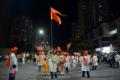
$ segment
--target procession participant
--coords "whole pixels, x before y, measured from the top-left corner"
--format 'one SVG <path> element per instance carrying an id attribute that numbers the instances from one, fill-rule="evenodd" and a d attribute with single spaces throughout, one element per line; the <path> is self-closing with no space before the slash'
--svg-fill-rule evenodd
<path id="1" fill-rule="evenodd" d="M 41 72 L 42 61 L 44 61 L 45 55 L 44 51 L 39 51 L 39 69 Z"/>
<path id="2" fill-rule="evenodd" d="M 73 61 L 71 54 L 70 57 L 70 67 L 72 67 Z"/>
<path id="3" fill-rule="evenodd" d="M 26 57 L 25 53 L 25 51 L 22 55 L 22 63 L 25 64 L 25 55 Z"/>
<path id="4" fill-rule="evenodd" d="M 65 59 L 64 52 L 61 52 L 60 56 L 59 57 L 59 61 L 58 65 L 59 67 L 59 71 L 62 73 L 60 74 L 64 74 L 64 67 Z"/>
<path id="5" fill-rule="evenodd" d="M 116 67 L 119 68 L 120 58 L 120 54 L 118 53 L 116 53 L 115 58 L 116 63 Z"/>
<path id="6" fill-rule="evenodd" d="M 69 72 L 70 66 L 70 57 L 68 53 L 66 51 L 66 55 L 64 56 L 66 56 L 65 63 L 65 67 L 67 74 Z"/>
<path id="7" fill-rule="evenodd" d="M 40 71 L 41 66 L 40 63 L 40 55 L 36 55 L 36 61 L 37 67 L 37 71 Z"/>
<path id="8" fill-rule="evenodd" d="M 75 60 L 75 64 L 79 64 L 79 55 L 81 55 L 77 52 L 75 52 L 74 54 L 75 58 L 74 56 Z"/>
<path id="9" fill-rule="evenodd" d="M 61 51 L 58 51 L 57 49 L 56 54 L 58 58 L 58 62 L 57 69 L 58 74 L 60 72 L 60 68 L 59 70 L 60 66 L 59 63 Z"/>
<path id="10" fill-rule="evenodd" d="M 76 66 L 76 60 L 74 54 L 72 57 L 73 62 L 72 65 L 73 68 L 77 67 Z"/>
<path id="11" fill-rule="evenodd" d="M 51 54 L 52 52 L 52 55 L 50 57 L 51 62 L 49 63 L 50 69 L 51 79 L 53 79 L 55 75 L 55 78 L 57 78 L 57 69 L 58 59 L 59 59 L 56 53 L 56 50 L 52 50 Z"/>
<path id="12" fill-rule="evenodd" d="M 8 53 L 6 57 L 5 63 L 5 67 L 9 67 L 10 65 L 10 59 L 11 53 Z"/>
<path id="13" fill-rule="evenodd" d="M 95 51 L 92 57 L 91 56 L 92 60 L 91 58 L 93 65 L 93 70 L 96 70 L 98 65 L 98 60 L 97 53 Z"/>
<path id="14" fill-rule="evenodd" d="M 13 67 L 11 66 L 16 65 L 16 69 L 18 65 L 17 61 L 17 58 L 15 54 L 17 50 L 17 47 L 13 47 L 11 50 L 10 63 L 10 67 Z"/>
<path id="15" fill-rule="evenodd" d="M 11 72 L 9 76 L 9 79 L 7 80 L 15 80 L 16 74 L 16 65 L 13 65 Z"/>
<path id="16" fill-rule="evenodd" d="M 14 71 L 18 71 L 18 69 L 17 58 L 15 54 L 18 49 L 17 47 L 13 47 L 12 49 L 11 47 L 10 58 L 10 71 L 9 78 L 10 78 L 13 67 L 14 65 L 15 67 L 13 68 L 17 70 Z"/>
<path id="17" fill-rule="evenodd" d="M 79 58 L 79 63 L 81 67 L 82 61 L 82 55 L 80 55 Z"/>
<path id="18" fill-rule="evenodd" d="M 41 71 L 43 74 L 48 73 L 48 62 L 47 58 L 43 58 L 45 59 L 41 62 Z"/>
<path id="19" fill-rule="evenodd" d="M 59 64 L 61 52 L 62 51 L 60 46 L 58 46 L 54 49 L 56 50 L 56 55 L 58 56 L 58 60 L 57 71 L 58 73 L 62 72 L 60 70 L 60 65 Z"/>
<path id="20" fill-rule="evenodd" d="M 51 64 L 52 64 L 52 60 L 51 59 L 52 53 L 50 53 L 48 57 L 48 69 L 51 74 L 52 67 Z"/>
<path id="21" fill-rule="evenodd" d="M 82 59 L 81 63 L 82 61 L 81 67 L 82 73 L 82 77 L 85 77 L 85 73 L 87 73 L 87 77 L 90 78 L 90 74 L 89 70 L 90 72 L 89 67 L 90 59 L 88 55 L 88 51 L 84 51 L 83 55 L 81 61 Z"/>

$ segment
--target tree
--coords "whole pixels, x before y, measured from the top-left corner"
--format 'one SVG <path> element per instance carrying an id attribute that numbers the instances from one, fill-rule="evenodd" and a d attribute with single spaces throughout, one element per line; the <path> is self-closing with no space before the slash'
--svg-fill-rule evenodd
<path id="1" fill-rule="evenodd" d="M 72 53 L 74 51 L 80 52 L 84 50 L 89 50 L 89 51 L 93 49 L 92 41 L 88 40 L 75 40 L 77 41 L 73 41 L 72 50 L 71 48 Z"/>

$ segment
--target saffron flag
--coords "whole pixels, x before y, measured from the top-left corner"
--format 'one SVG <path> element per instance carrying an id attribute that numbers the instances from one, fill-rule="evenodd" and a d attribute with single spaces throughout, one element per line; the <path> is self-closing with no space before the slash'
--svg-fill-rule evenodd
<path id="1" fill-rule="evenodd" d="M 71 46 L 72 43 L 71 42 L 66 45 L 67 47 L 67 51 L 68 53 Z"/>
<path id="2" fill-rule="evenodd" d="M 9 67 L 10 65 L 10 58 L 11 54 L 9 53 L 7 56 L 6 60 L 5 61 L 5 67 Z"/>
<path id="3" fill-rule="evenodd" d="M 68 45 L 67 43 L 67 48 L 68 50 L 71 46 L 71 41 Z"/>
<path id="4" fill-rule="evenodd" d="M 51 19 L 52 20 L 53 20 L 59 24 L 60 25 L 62 23 L 60 18 L 59 15 L 63 16 L 62 15 L 59 11 L 58 11 L 55 9 L 51 7 L 50 6 L 50 11 L 51 15 L 50 13 Z"/>

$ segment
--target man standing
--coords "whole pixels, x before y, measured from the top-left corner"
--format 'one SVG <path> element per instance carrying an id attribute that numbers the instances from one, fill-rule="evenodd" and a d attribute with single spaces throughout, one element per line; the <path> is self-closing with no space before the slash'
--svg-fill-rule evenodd
<path id="1" fill-rule="evenodd" d="M 51 61 L 50 65 L 49 63 L 50 69 L 51 79 L 53 79 L 55 75 L 55 78 L 57 78 L 57 69 L 58 59 L 59 59 L 57 55 L 56 54 L 56 50 L 53 50 L 52 53 L 51 57 L 50 55 L 51 59 L 50 57 Z"/>
<path id="2" fill-rule="evenodd" d="M 119 53 L 116 53 L 115 58 L 116 63 L 116 67 L 119 68 L 120 57 Z"/>
<path id="3" fill-rule="evenodd" d="M 10 79 L 13 67 L 14 66 L 16 66 L 15 69 L 17 72 L 18 70 L 17 58 L 15 54 L 17 50 L 17 47 L 13 47 L 12 49 L 11 47 L 10 58 L 10 72 L 9 79 Z"/>
<path id="4" fill-rule="evenodd" d="M 22 55 L 22 63 L 25 64 L 25 60 L 26 56 L 25 51 Z"/>
<path id="5" fill-rule="evenodd" d="M 93 66 L 93 70 L 96 70 L 98 65 L 98 60 L 97 53 L 95 51 L 94 54 L 92 58 Z"/>
<path id="6" fill-rule="evenodd" d="M 68 53 L 66 51 L 66 55 L 64 56 L 66 56 L 65 61 L 65 67 L 67 74 L 69 72 L 70 66 L 70 57 Z"/>
<path id="7" fill-rule="evenodd" d="M 14 65 L 18 66 L 17 62 L 17 58 L 15 54 L 17 50 L 17 47 L 13 47 L 12 49 L 11 47 L 10 59 L 10 68 Z"/>
<path id="8" fill-rule="evenodd" d="M 82 59 L 81 64 L 82 76 L 83 77 L 85 77 L 85 73 L 87 73 L 87 77 L 90 78 L 90 73 L 89 72 L 90 70 L 89 69 L 90 57 L 88 55 L 88 51 L 85 51 L 83 54 L 82 58 L 81 61 Z"/>

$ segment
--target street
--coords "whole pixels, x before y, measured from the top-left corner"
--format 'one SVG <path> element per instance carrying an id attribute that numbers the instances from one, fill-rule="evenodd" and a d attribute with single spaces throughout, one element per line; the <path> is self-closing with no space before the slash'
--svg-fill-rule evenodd
<path id="1" fill-rule="evenodd" d="M 120 69 L 114 68 L 108 68 L 110 67 L 106 64 L 102 64 L 104 63 L 100 64 L 100 65 L 96 71 L 91 71 L 90 73 L 91 77 L 89 79 L 87 78 L 82 78 L 81 75 L 80 67 L 78 65 L 75 69 L 71 69 L 69 73 L 65 73 L 64 75 L 57 74 L 59 75 L 58 78 L 59 79 L 53 79 L 56 80 L 118 80 L 120 78 L 119 73 L 120 75 Z M 19 64 L 19 66 L 17 74 L 16 80 L 51 80 L 50 77 L 50 75 L 49 74 L 45 75 L 43 75 L 39 72 L 37 72 L 34 64 L 32 63 L 25 63 L 27 64 L 22 65 L 24 64 Z M 3 63 L 0 63 L 0 80 L 8 80 L 9 70 L 9 69 L 4 67 Z"/>

